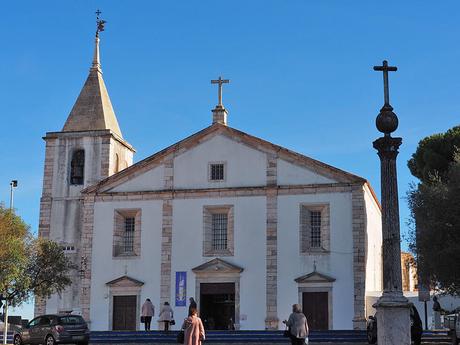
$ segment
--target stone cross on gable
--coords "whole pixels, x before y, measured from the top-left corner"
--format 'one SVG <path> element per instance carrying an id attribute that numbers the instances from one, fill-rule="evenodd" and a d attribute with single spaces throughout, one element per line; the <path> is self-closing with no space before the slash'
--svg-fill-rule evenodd
<path id="1" fill-rule="evenodd" d="M 389 66 L 388 67 L 388 62 L 384 59 L 382 66 L 375 66 L 372 68 L 376 71 L 383 71 L 384 87 L 384 98 L 385 104 L 390 104 L 389 101 L 389 92 L 388 73 L 390 71 L 397 71 L 397 67 Z"/>
<path id="2" fill-rule="evenodd" d="M 222 79 L 221 75 L 220 77 L 216 80 L 211 80 L 211 83 L 214 84 L 218 84 L 218 107 L 223 107 L 222 100 L 222 86 L 224 83 L 228 83 L 231 81 L 228 79 Z"/>

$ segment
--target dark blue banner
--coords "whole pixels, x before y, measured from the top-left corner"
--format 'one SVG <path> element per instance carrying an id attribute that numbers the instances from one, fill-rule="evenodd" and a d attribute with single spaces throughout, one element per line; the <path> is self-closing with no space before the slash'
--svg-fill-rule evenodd
<path id="1" fill-rule="evenodd" d="M 175 306 L 186 306 L 186 272 L 176 272 L 176 279 L 175 300 Z"/>

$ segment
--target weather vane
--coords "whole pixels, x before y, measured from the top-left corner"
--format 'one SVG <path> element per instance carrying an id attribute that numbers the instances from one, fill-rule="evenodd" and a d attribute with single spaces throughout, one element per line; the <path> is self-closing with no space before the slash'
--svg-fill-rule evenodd
<path id="1" fill-rule="evenodd" d="M 98 37 L 99 32 L 105 31 L 104 30 L 106 21 L 101 19 L 100 20 L 100 16 L 102 12 L 98 9 L 95 13 L 97 17 L 96 18 L 97 27 L 96 36 Z"/>

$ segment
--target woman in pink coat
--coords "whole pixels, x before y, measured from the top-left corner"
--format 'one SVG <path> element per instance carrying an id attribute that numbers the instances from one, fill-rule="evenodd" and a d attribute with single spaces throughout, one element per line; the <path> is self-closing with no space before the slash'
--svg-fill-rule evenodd
<path id="1" fill-rule="evenodd" d="M 201 319 L 197 315 L 197 308 L 190 308 L 189 314 L 188 318 L 184 320 L 182 327 L 184 331 L 184 345 L 200 345 L 205 338 L 205 334 L 203 325 Z"/>

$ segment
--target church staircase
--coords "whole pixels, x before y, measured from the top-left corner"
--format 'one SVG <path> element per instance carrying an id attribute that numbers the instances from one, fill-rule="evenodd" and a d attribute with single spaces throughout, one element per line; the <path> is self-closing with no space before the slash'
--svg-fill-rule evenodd
<path id="1" fill-rule="evenodd" d="M 139 331 L 91 331 L 90 344 L 156 344 L 160 343 L 167 344 L 172 344 L 176 343 L 177 331 L 172 331 L 168 333 L 161 331 L 153 331 L 149 332 Z M 262 344 L 290 344 L 288 338 L 283 337 L 283 331 L 264 331 L 246 330 L 244 331 L 208 331 L 206 334 L 206 343 L 223 344 L 249 344 L 253 343 Z M 309 337 L 311 344 L 321 343 L 350 344 L 367 344 L 366 332 L 353 330 L 331 330 L 329 331 L 312 331 Z M 423 344 L 451 344 L 450 339 L 445 331 L 428 331 L 423 334 Z M 8 332 L 8 343 L 12 344 L 13 338 L 13 333 Z"/>

